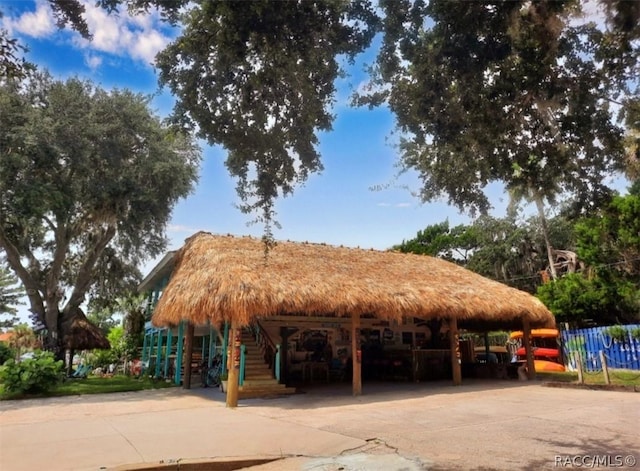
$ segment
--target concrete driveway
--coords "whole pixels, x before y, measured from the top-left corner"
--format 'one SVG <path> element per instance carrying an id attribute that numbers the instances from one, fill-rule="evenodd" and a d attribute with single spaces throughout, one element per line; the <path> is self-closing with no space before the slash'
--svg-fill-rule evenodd
<path id="1" fill-rule="evenodd" d="M 253 468 L 263 470 L 422 470 L 552 469 L 578 467 L 640 467 L 635 461 L 640 459 L 640 393 L 547 388 L 538 383 L 500 382 L 470 382 L 455 388 L 446 383 L 407 383 L 363 384 L 363 396 L 352 397 L 349 385 L 318 386 L 288 398 L 244 400 L 236 410 L 226 409 L 222 393 L 209 389 L 176 389 L 117 394 L 0 402 L 0 469 L 13 471 L 30 470 L 89 470 L 108 469 L 129 464 L 248 457 L 288 458 Z"/>

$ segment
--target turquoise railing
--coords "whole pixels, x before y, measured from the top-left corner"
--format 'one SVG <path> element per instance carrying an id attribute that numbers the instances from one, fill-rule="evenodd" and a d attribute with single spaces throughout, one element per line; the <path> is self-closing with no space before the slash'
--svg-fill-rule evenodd
<path id="1" fill-rule="evenodd" d="M 277 343 L 276 347 L 275 362 L 275 377 L 278 381 L 279 383 L 281 374 L 280 370 L 281 366 L 281 345 Z"/>
<path id="2" fill-rule="evenodd" d="M 246 346 L 243 344 L 241 344 L 240 351 L 240 361 L 239 382 L 239 386 L 242 386 L 244 383 L 245 375 L 246 353 Z"/>
<path id="3" fill-rule="evenodd" d="M 168 378 L 169 369 L 171 352 L 172 352 L 172 345 L 173 341 L 172 336 L 172 331 L 170 327 L 167 332 L 166 351 L 164 361 L 163 376 L 165 379 Z"/>

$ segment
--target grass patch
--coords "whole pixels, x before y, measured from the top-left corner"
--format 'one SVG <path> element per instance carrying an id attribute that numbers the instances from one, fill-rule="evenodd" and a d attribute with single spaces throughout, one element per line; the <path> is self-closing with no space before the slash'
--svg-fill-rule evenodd
<path id="1" fill-rule="evenodd" d="M 36 396 L 32 395 L 26 396 L 5 395 L 1 384 L 0 387 L 0 399 L 25 399 L 39 397 L 61 396 L 91 394 L 111 393 L 166 388 L 175 386 L 174 382 L 166 382 L 163 380 L 154 380 L 150 378 L 138 378 L 121 375 L 117 375 L 112 377 L 90 377 L 83 379 L 67 379 L 46 394 Z"/>
<path id="2" fill-rule="evenodd" d="M 624 370 L 610 369 L 609 373 L 611 384 L 615 385 L 632 386 L 640 386 L 640 371 L 630 370 Z M 536 374 L 537 378 L 544 381 L 563 382 L 569 382 L 578 383 L 578 372 L 541 372 Z M 584 380 L 584 384 L 602 385 L 606 384 L 603 372 L 589 373 L 585 372 L 583 375 Z"/>

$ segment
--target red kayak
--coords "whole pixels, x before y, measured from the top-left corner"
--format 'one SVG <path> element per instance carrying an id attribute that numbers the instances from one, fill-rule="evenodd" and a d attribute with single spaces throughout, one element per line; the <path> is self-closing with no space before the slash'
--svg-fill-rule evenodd
<path id="1" fill-rule="evenodd" d="M 559 358 L 559 349 L 540 347 L 533 347 L 533 352 L 534 358 L 544 357 L 549 358 Z M 526 355 L 525 348 L 521 347 L 515 352 L 520 358 L 520 356 L 524 357 Z"/>

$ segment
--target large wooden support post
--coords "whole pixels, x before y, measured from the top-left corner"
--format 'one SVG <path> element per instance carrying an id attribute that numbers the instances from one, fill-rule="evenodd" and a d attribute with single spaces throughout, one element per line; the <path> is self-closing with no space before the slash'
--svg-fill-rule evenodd
<path id="1" fill-rule="evenodd" d="M 185 342 L 184 363 L 183 361 L 184 370 L 183 389 L 190 389 L 191 383 L 191 367 L 193 350 L 194 330 L 194 324 L 189 322 L 186 329 Z"/>
<path id="2" fill-rule="evenodd" d="M 240 347 L 241 341 L 240 334 L 240 330 L 234 322 L 232 324 L 230 331 L 230 352 L 226 404 L 227 407 L 234 408 L 238 406 L 239 384 L 240 358 Z"/>
<path id="3" fill-rule="evenodd" d="M 461 357 L 459 343 L 459 336 L 457 322 L 457 318 L 451 318 L 449 321 L 449 335 L 451 356 L 452 376 L 454 386 L 458 386 L 462 384 L 461 361 Z"/>
<path id="4" fill-rule="evenodd" d="M 531 341 L 531 330 L 529 321 L 526 317 L 523 320 L 523 341 L 525 349 L 526 356 L 527 372 L 527 376 L 529 380 L 534 380 L 536 377 L 535 365 L 533 351 Z"/>
<path id="5" fill-rule="evenodd" d="M 353 373 L 352 386 L 354 396 L 358 396 L 362 394 L 362 383 L 361 372 L 362 356 L 360 340 L 360 319 L 359 314 L 352 314 L 352 321 L 351 338 L 352 342 L 352 369 Z"/>

